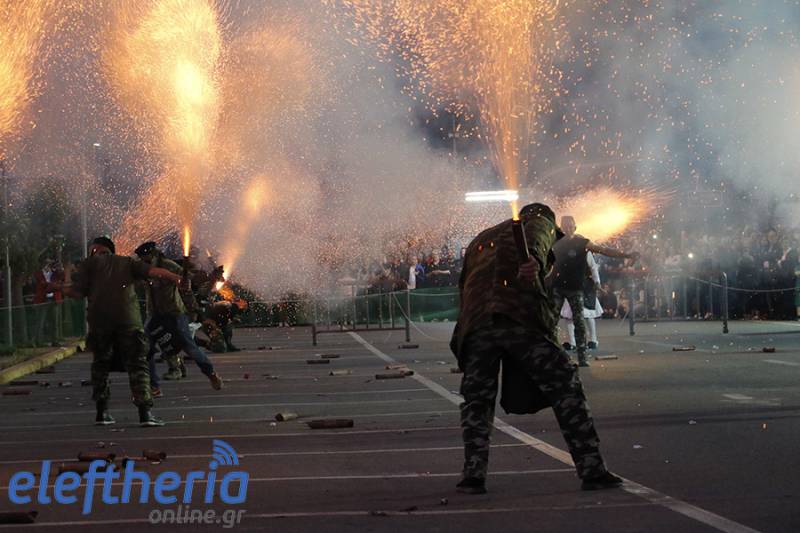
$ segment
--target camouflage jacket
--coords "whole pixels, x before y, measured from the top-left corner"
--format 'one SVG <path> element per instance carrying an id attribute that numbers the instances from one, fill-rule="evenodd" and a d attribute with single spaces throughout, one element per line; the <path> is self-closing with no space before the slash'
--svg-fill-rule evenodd
<path id="1" fill-rule="evenodd" d="M 558 314 L 545 286 L 545 278 L 552 266 L 554 259 L 552 248 L 557 239 L 555 224 L 544 216 L 533 216 L 524 221 L 529 252 L 543 267 L 534 282 L 524 282 L 517 277 L 520 262 L 512 232 L 512 223 L 510 219 L 480 233 L 468 246 L 459 282 L 460 300 L 459 314 L 451 346 L 457 357 L 466 336 L 477 328 L 491 325 L 493 315 L 503 315 L 524 326 L 532 335 L 555 342 Z"/>

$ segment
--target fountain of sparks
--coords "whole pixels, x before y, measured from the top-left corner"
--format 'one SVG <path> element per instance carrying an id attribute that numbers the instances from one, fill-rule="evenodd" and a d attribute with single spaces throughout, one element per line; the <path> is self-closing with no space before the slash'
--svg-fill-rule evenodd
<path id="1" fill-rule="evenodd" d="M 118 99 L 134 118 L 138 127 L 149 135 L 165 171 L 145 195 L 141 205 L 135 206 L 119 230 L 120 250 L 131 250 L 138 240 L 163 236 L 166 228 L 178 227 L 183 233 L 183 247 L 188 247 L 190 233 L 212 163 L 212 147 L 219 117 L 220 97 L 218 74 L 222 52 L 222 40 L 219 15 L 214 3 L 209 0 L 158 0 L 143 2 L 128 2 L 121 5 L 105 60 L 111 84 Z M 177 225 L 168 217 L 170 210 L 177 216 Z"/>
<path id="2" fill-rule="evenodd" d="M 399 56 L 403 76 L 413 81 L 414 88 L 424 94 L 434 110 L 444 107 L 455 113 L 479 116 L 481 125 L 480 137 L 485 140 L 498 174 L 504 178 L 506 189 L 516 190 L 527 174 L 528 154 L 532 136 L 537 129 L 537 117 L 548 107 L 547 88 L 550 75 L 550 57 L 557 41 L 559 26 L 556 17 L 558 1 L 528 0 L 328 0 L 329 4 L 342 6 L 348 11 L 361 33 L 379 45 L 385 60 Z M 517 201 L 511 201 L 512 215 L 517 219 Z"/>

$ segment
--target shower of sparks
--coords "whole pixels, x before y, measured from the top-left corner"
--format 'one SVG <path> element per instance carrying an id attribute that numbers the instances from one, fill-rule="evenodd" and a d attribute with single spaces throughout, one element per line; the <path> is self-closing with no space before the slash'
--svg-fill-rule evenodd
<path id="1" fill-rule="evenodd" d="M 30 103 L 37 94 L 36 73 L 37 61 L 41 52 L 48 12 L 52 6 L 52 2 L 48 0 L 1 0 L 0 5 L 0 59 L 0 142 L 16 135 Z M 0 157 L 4 156 L 4 146 L 0 144 Z"/>
<path id="2" fill-rule="evenodd" d="M 214 3 L 208 0 L 156 0 L 120 3 L 117 21 L 105 60 L 111 84 L 124 107 L 130 112 L 141 129 L 151 135 L 154 150 L 161 158 L 165 176 L 172 186 L 169 195 L 175 197 L 174 206 L 178 227 L 191 226 L 197 212 L 210 167 L 213 142 L 217 127 L 220 103 L 218 71 L 223 50 L 219 16 Z M 170 215 L 162 210 L 149 213 L 137 212 L 138 216 L 161 218 Z M 123 227 L 119 232 L 124 234 L 128 228 Z"/>
<path id="3" fill-rule="evenodd" d="M 370 41 L 378 43 L 386 60 L 399 57 L 403 75 L 414 82 L 413 90 L 423 93 L 434 110 L 443 107 L 466 116 L 477 115 L 482 125 L 479 135 L 485 140 L 499 175 L 503 177 L 508 188 L 517 190 L 521 180 L 525 180 L 532 134 L 538 129 L 538 117 L 550 106 L 546 92 L 553 74 L 549 63 L 561 28 L 557 20 L 558 0 L 328 0 L 331 5 L 342 5 L 348 9 L 357 27 Z"/>

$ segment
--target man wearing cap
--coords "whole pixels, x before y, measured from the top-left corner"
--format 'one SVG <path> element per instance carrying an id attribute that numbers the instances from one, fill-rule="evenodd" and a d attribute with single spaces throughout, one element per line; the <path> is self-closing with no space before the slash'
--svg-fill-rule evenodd
<path id="1" fill-rule="evenodd" d="M 586 327 L 583 310 L 584 286 L 586 281 L 591 275 L 587 262 L 587 252 L 620 258 L 637 257 L 636 253 L 627 254 L 615 249 L 598 245 L 576 233 L 577 226 L 573 217 L 566 215 L 561 217 L 561 228 L 566 236 L 553 246 L 553 251 L 556 257 L 552 279 L 552 288 L 556 307 L 560 312 L 565 300 L 569 303 L 575 330 L 576 348 L 579 366 L 589 367 L 587 358 Z"/>
<path id="2" fill-rule="evenodd" d="M 150 377 L 146 358 L 147 343 L 143 330 L 142 321 L 134 286 L 137 280 L 158 279 L 174 286 L 181 282 L 181 277 L 161 268 L 156 268 L 130 257 L 115 255 L 115 245 L 109 237 L 98 237 L 91 242 L 88 259 L 81 263 L 73 276 L 73 282 L 66 292 L 72 297 L 88 297 L 88 317 L 89 331 L 87 339 L 88 348 L 93 352 L 93 361 L 91 369 L 93 399 L 96 403 L 96 425 L 109 425 L 116 422 L 108 411 L 110 392 L 108 375 L 112 367 L 112 359 L 117 358 L 121 359 L 128 374 L 134 403 L 138 407 L 140 424 L 144 427 L 163 426 L 164 422 L 152 415 L 151 410 L 153 404 L 150 388 Z"/>
<path id="3" fill-rule="evenodd" d="M 149 281 L 146 287 L 148 316 L 147 328 L 148 334 L 160 328 L 169 333 L 174 341 L 175 347 L 191 356 L 204 375 L 208 377 L 214 390 L 220 390 L 224 383 L 215 371 L 213 365 L 204 351 L 197 346 L 189 328 L 189 322 L 182 296 L 176 286 L 157 279 Z M 176 263 L 166 258 L 154 242 L 145 242 L 135 250 L 136 255 L 145 263 L 168 270 L 179 277 L 183 276 L 183 269 Z M 166 358 L 170 368 L 163 378 L 169 380 L 176 380 L 185 377 L 185 366 L 178 358 L 177 353 L 168 353 Z M 149 355 L 151 374 L 155 372 L 154 356 L 155 341 L 151 338 Z"/>
<path id="4" fill-rule="evenodd" d="M 529 204 L 520 213 L 531 259 L 520 259 L 510 219 L 480 233 L 468 246 L 459 283 L 460 310 L 451 345 L 463 374 L 460 392 L 464 399 L 460 407 L 465 455 L 463 478 L 457 485 L 459 492 L 485 494 L 491 431 L 498 388 L 500 360 L 510 361 L 530 378 L 553 409 L 573 459 L 584 490 L 618 487 L 623 480 L 608 471 L 599 450 L 599 441 L 576 368 L 567 355 L 556 343 L 557 312 L 545 288 L 545 278 L 554 261 L 552 247 L 562 234 L 549 207 L 542 204 Z"/>

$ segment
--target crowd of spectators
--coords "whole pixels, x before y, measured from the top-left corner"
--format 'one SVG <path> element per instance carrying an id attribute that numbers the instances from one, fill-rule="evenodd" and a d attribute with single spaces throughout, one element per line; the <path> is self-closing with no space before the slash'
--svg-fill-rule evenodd
<path id="1" fill-rule="evenodd" d="M 606 289 L 614 293 L 623 309 L 629 299 L 629 279 L 639 280 L 636 299 L 654 315 L 668 313 L 673 306 L 682 313 L 685 305 L 688 315 L 700 318 L 719 316 L 721 309 L 721 283 L 723 272 L 727 277 L 729 288 L 729 315 L 734 318 L 773 319 L 797 319 L 800 303 L 800 265 L 797 260 L 800 247 L 800 228 L 777 227 L 761 229 L 750 227 L 729 227 L 712 231 L 690 233 L 685 231 L 675 236 L 669 236 L 656 233 L 642 233 L 634 237 L 628 237 L 623 245 L 640 252 L 640 256 L 636 261 L 599 258 L 602 279 L 608 282 Z M 645 305 L 643 281 L 646 277 L 649 285 L 648 301 Z"/>
<path id="2" fill-rule="evenodd" d="M 382 261 L 374 261 L 370 263 L 364 263 L 353 270 L 351 276 L 361 284 L 368 286 L 374 291 L 389 292 L 395 290 L 448 287 L 457 285 L 463 261 L 463 249 L 456 254 L 447 246 L 425 252 L 409 251 L 384 258 Z"/>
<path id="3" fill-rule="evenodd" d="M 796 319 L 800 310 L 800 264 L 797 259 L 800 248 L 800 229 L 777 226 L 763 229 L 752 227 L 729 227 L 707 231 L 666 233 L 642 230 L 619 238 L 613 245 L 619 248 L 640 252 L 637 259 L 618 259 L 596 256 L 601 268 L 602 290 L 599 296 L 607 317 L 620 317 L 628 313 L 631 281 L 635 281 L 635 302 L 637 314 L 652 316 L 683 315 L 698 318 L 719 317 L 721 312 L 721 278 L 723 271 L 727 276 L 729 287 L 729 314 L 731 318 L 772 319 Z M 363 263 L 351 271 L 352 278 L 376 292 L 398 290 L 453 286 L 457 285 L 465 250 L 456 246 L 445 246 L 424 252 L 407 250 L 370 263 Z"/>

